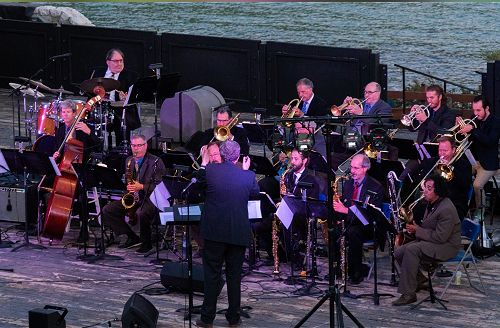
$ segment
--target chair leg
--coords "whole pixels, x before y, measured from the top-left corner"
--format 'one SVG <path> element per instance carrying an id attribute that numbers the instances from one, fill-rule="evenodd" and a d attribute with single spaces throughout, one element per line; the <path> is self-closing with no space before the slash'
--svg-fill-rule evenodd
<path id="1" fill-rule="evenodd" d="M 448 310 L 446 306 L 442 303 L 447 301 L 437 297 L 433 288 L 432 281 L 432 275 L 430 271 L 428 271 L 429 292 L 429 293 L 429 296 L 419 302 L 411 307 L 410 309 L 412 310 L 416 308 L 421 304 L 424 302 L 429 301 L 432 303 L 436 303 L 437 302 L 446 310 Z"/>

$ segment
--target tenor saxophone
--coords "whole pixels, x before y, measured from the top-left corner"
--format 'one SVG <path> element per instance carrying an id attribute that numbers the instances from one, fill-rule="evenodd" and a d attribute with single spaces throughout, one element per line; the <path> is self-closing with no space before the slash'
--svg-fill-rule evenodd
<path id="1" fill-rule="evenodd" d="M 127 192 L 122 196 L 121 200 L 122 206 L 126 209 L 130 224 L 133 225 L 137 222 L 136 212 L 136 206 L 139 200 L 139 192 Z M 134 182 L 137 174 L 135 166 L 136 165 L 132 165 L 133 158 L 130 158 L 127 164 L 126 168 L 125 177 L 125 181 L 127 185 Z"/>

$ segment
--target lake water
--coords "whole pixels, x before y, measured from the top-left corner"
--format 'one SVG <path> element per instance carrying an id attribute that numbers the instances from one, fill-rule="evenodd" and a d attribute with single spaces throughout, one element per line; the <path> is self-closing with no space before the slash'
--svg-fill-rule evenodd
<path id="1" fill-rule="evenodd" d="M 486 71 L 486 60 L 482 54 L 487 51 L 500 50 L 500 3 L 298 3 L 294 2 L 258 3 L 62 3 L 57 5 L 72 7 L 80 11 L 97 26 L 200 35 L 332 46 L 338 47 L 369 48 L 380 55 L 380 62 L 389 65 L 389 89 L 401 89 L 401 72 L 393 64 L 398 64 L 441 77 L 472 88 L 477 88 L 480 83 L 480 75 L 474 71 Z M 417 75 L 408 75 L 407 82 L 415 79 Z"/>

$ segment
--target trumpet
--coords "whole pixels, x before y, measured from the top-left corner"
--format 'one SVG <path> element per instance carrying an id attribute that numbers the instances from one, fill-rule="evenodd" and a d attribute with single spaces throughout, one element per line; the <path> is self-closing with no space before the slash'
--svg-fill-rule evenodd
<path id="1" fill-rule="evenodd" d="M 475 128 L 477 128 L 477 124 L 475 122 L 476 117 L 477 119 L 477 115 L 470 119 L 464 119 L 458 115 L 457 120 L 457 124 L 448 130 L 453 134 L 453 135 L 456 142 L 460 143 L 464 141 L 467 137 L 468 138 L 469 134 L 463 134 L 458 132 L 466 125 L 471 125 Z"/>
<path id="2" fill-rule="evenodd" d="M 295 109 L 298 108 L 299 104 L 302 102 L 302 98 L 298 99 L 293 99 L 288 103 L 286 112 L 282 114 L 281 118 L 284 119 L 289 118 L 293 118 L 295 114 Z M 292 123 L 290 122 L 285 122 L 284 125 L 289 128 L 290 127 L 292 126 Z"/>
<path id="3" fill-rule="evenodd" d="M 403 116 L 400 121 L 403 125 L 408 126 L 413 126 L 414 121 L 417 114 L 424 112 L 427 117 L 431 116 L 429 110 L 430 104 L 426 106 L 422 105 L 420 105 L 415 109 L 417 110 L 412 111 L 408 114 L 404 115 Z M 419 122 L 419 124 L 415 127 L 414 128 L 415 130 L 419 129 L 423 122 Z"/>
<path id="4" fill-rule="evenodd" d="M 349 106 L 358 105 L 363 111 L 363 104 L 366 100 L 366 99 L 362 101 L 357 98 L 353 98 L 347 102 L 345 102 L 339 106 L 335 105 L 331 106 L 330 110 L 333 116 L 343 116 L 349 113 L 346 109 Z"/>

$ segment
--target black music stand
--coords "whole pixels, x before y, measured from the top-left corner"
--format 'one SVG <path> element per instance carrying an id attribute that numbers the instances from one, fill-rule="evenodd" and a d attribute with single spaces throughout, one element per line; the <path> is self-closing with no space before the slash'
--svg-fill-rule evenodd
<path id="1" fill-rule="evenodd" d="M 399 158 L 407 159 L 411 159 L 415 160 L 420 159 L 420 155 L 417 149 L 414 141 L 409 139 L 395 138 L 388 143 L 391 145 L 397 148 L 398 148 L 398 154 Z"/>
<path id="2" fill-rule="evenodd" d="M 272 131 L 275 125 L 245 122 L 241 124 L 245 130 L 247 134 L 248 139 L 250 143 L 261 145 L 263 146 L 263 156 L 266 157 L 266 147 L 269 135 L 272 135 Z M 271 131 L 271 133 L 268 132 Z"/>
<path id="3" fill-rule="evenodd" d="M 126 190 L 119 174 L 113 169 L 97 165 L 73 164 L 75 171 L 79 172 L 79 176 L 82 183 L 82 192 L 86 196 L 87 189 L 95 187 L 100 191 L 103 189 L 110 190 Z M 77 257 L 80 259 L 92 264 L 100 260 L 123 260 L 123 257 L 106 254 L 106 244 L 104 238 L 104 223 L 101 216 L 100 229 L 101 234 L 100 243 L 100 247 L 98 247 L 96 238 L 96 255 L 86 255 L 86 242 L 85 244 L 84 255 Z M 84 220 L 88 218 L 87 202 L 86 197 L 83 197 L 82 204 L 82 211 L 84 216 Z M 97 219 L 102 215 L 102 211 L 97 214 Z"/>
<path id="4" fill-rule="evenodd" d="M 318 275 L 315 250 L 316 250 L 317 231 L 315 218 L 320 217 L 327 217 L 328 215 L 325 201 L 323 201 L 309 197 L 305 197 L 305 192 L 309 183 L 299 182 L 300 183 L 296 186 L 300 188 L 302 183 L 304 185 L 301 189 L 303 190 L 304 196 L 284 196 L 282 201 L 284 201 L 290 209 L 294 215 L 302 215 L 306 217 L 308 227 L 311 233 L 311 241 L 312 245 L 306 245 L 306 247 L 310 247 L 311 257 L 311 267 L 308 276 L 306 273 L 305 278 L 311 277 L 311 282 L 306 282 L 304 286 L 296 291 L 295 294 L 300 295 L 312 295 L 311 290 L 312 287 L 316 286 L 316 278 Z M 291 265 L 291 276 L 293 279 L 293 265 Z M 310 260 L 305 257 L 304 259 L 307 269 L 307 262 Z"/>
<path id="5" fill-rule="evenodd" d="M 184 151 L 172 150 L 167 150 L 166 152 L 158 155 L 162 160 L 164 164 L 166 169 L 177 170 L 181 168 L 185 168 L 186 172 L 190 172 L 194 170 L 193 167 L 195 160 L 192 154 Z M 170 188 L 167 188 L 171 193 Z"/>
<path id="6" fill-rule="evenodd" d="M 394 297 L 394 295 L 385 293 L 378 293 L 377 268 L 377 251 L 378 245 L 377 241 L 378 235 L 377 236 L 378 229 L 384 229 L 384 231 L 388 231 L 393 234 L 397 233 L 394 227 L 381 210 L 372 205 L 357 201 L 355 203 L 350 209 L 360 221 L 364 225 L 372 224 L 373 230 L 373 235 L 372 235 L 374 246 L 373 264 L 374 280 L 374 288 L 373 293 L 369 293 L 357 295 L 353 298 L 373 297 L 374 305 L 379 305 L 380 297 Z"/>
<path id="7" fill-rule="evenodd" d="M 260 175 L 271 176 L 273 177 L 278 175 L 278 174 L 275 168 L 267 157 L 263 156 L 253 155 L 248 155 L 250 159 L 250 165 L 249 170 L 254 171 L 255 173 Z"/>
<path id="8" fill-rule="evenodd" d="M 26 151 L 22 152 L 15 149 L 0 149 L 3 155 L 7 164 L 11 171 L 19 174 L 23 174 L 23 186 L 26 199 L 28 193 L 28 173 L 50 176 L 61 175 L 54 160 L 46 154 L 32 151 Z M 30 243 L 28 236 L 28 202 L 25 198 L 25 211 L 26 215 L 25 222 L 25 242 L 17 246 L 12 249 L 13 252 L 25 247 L 33 249 L 45 249 L 45 246 Z"/>

